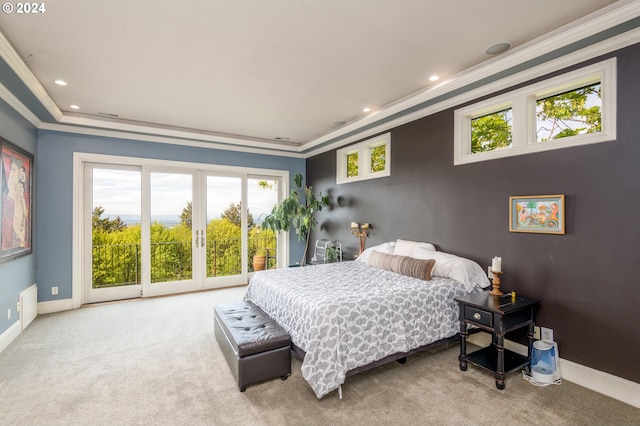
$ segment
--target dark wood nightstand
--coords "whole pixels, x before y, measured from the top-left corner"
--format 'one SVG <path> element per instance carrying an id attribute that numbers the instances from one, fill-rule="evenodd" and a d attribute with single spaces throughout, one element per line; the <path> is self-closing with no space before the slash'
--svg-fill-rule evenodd
<path id="1" fill-rule="evenodd" d="M 468 362 L 492 373 L 496 379 L 496 387 L 501 390 L 505 388 L 504 380 L 507 373 L 517 370 L 529 364 L 531 359 L 534 328 L 534 309 L 540 301 L 519 296 L 513 299 L 510 293 L 500 296 L 493 296 L 486 292 L 455 298 L 459 305 L 460 332 L 461 336 L 459 364 L 461 370 L 466 372 Z M 528 353 L 526 357 L 504 348 L 504 337 L 506 333 L 520 328 L 528 326 Z M 469 334 L 468 325 L 473 325 L 492 334 L 492 344 L 469 354 L 466 353 L 466 340 Z"/>

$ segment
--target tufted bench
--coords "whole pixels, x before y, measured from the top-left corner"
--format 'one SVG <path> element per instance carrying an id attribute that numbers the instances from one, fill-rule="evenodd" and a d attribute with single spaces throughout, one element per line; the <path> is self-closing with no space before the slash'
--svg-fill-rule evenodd
<path id="1" fill-rule="evenodd" d="M 285 380 L 291 373 L 291 342 L 289 334 L 257 306 L 249 301 L 243 301 L 215 306 L 214 311 L 214 333 L 217 341 L 237 382 L 241 392 L 245 392 L 246 386 L 277 377 Z"/>

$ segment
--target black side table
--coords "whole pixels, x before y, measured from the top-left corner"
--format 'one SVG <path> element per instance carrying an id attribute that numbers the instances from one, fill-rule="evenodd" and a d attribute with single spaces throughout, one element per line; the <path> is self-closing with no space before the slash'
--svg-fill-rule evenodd
<path id="1" fill-rule="evenodd" d="M 517 296 L 514 300 L 510 293 L 500 296 L 493 296 L 486 292 L 455 298 L 459 305 L 460 332 L 461 336 L 459 364 L 461 370 L 466 372 L 468 363 L 484 369 L 494 375 L 496 379 L 496 387 L 502 391 L 505 387 L 504 379 L 507 373 L 517 370 L 529 364 L 531 359 L 534 329 L 534 308 L 540 301 Z M 506 333 L 520 328 L 528 326 L 528 353 L 526 357 L 504 348 L 504 337 Z M 468 336 L 468 325 L 473 325 L 492 334 L 492 344 L 469 354 L 466 353 L 466 340 Z"/>

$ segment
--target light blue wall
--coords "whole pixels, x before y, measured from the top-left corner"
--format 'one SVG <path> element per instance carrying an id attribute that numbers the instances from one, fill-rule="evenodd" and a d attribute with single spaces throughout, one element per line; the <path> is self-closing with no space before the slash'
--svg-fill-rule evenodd
<path id="1" fill-rule="evenodd" d="M 19 293 L 36 282 L 36 257 L 34 253 L 0 264 L 0 335 L 18 321 L 17 303 L 19 299 Z M 25 120 L 4 102 L 0 100 L 0 136 L 18 146 L 35 155 L 37 134 L 35 127 Z M 32 218 L 36 218 L 33 211 L 37 204 L 35 200 L 32 209 Z M 9 308 L 13 312 L 9 321 L 7 314 Z M 32 241 L 33 247 L 37 246 L 35 235 Z M 35 172 L 37 176 L 37 156 L 36 158 Z M 37 194 L 37 186 L 31 189 Z"/>
<path id="2" fill-rule="evenodd" d="M 37 250 L 38 262 L 37 277 L 40 302 L 72 298 L 72 228 L 72 202 L 73 154 L 77 152 L 213 164 L 283 170 L 289 170 L 291 179 L 296 172 L 305 175 L 305 160 L 280 156 L 266 155 L 138 141 L 47 131 L 40 131 L 38 138 L 38 147 L 37 202 L 42 207 L 37 213 L 37 229 L 38 241 Z M 301 258 L 303 248 L 293 235 L 291 240 L 291 259 Z M 59 294 L 55 296 L 50 295 L 52 286 L 59 286 Z"/>

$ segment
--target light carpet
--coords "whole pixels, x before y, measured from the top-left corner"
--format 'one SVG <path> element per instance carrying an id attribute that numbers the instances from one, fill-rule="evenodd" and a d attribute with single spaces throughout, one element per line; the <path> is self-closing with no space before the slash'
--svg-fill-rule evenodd
<path id="1" fill-rule="evenodd" d="M 318 400 L 300 373 L 301 362 L 293 356 L 292 374 L 286 382 L 277 379 L 249 387 L 244 393 L 240 393 L 214 337 L 213 330 L 213 305 L 242 299 L 245 287 L 92 306 L 70 311 L 40 316 L 11 344 L 0 354 L 0 425 L 377 425 L 394 424 L 483 425 L 506 424 L 573 425 L 640 425 L 640 410 L 566 381 L 560 386 L 536 387 L 524 381 L 518 372 L 508 375 L 504 392 L 496 389 L 492 376 L 472 366 L 465 372 L 458 370 L 458 345 L 435 352 L 427 352 L 410 357 L 405 365 L 394 363 L 348 378 L 343 387 L 343 400 L 334 392 Z"/>

